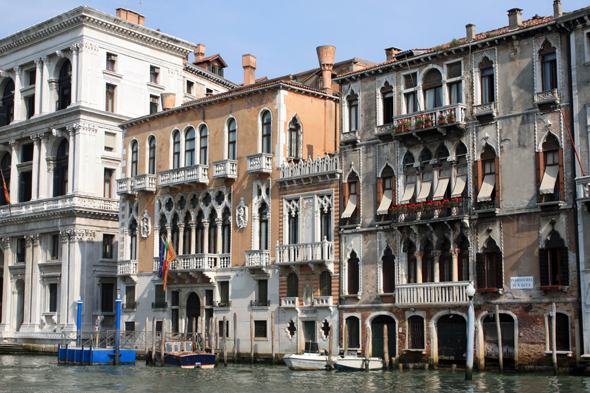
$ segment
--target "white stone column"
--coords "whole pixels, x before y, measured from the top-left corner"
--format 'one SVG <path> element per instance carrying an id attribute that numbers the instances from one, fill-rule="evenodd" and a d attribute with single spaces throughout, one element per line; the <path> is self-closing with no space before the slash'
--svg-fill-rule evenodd
<path id="1" fill-rule="evenodd" d="M 53 181 L 53 179 L 48 172 L 47 159 L 46 160 L 47 152 L 47 145 L 48 137 L 44 134 L 40 134 L 40 140 L 39 161 L 38 168 L 39 166 L 38 187 L 38 199 L 47 198 L 48 194 L 48 183 Z"/>
<path id="2" fill-rule="evenodd" d="M 209 221 L 207 220 L 203 220 L 204 231 L 203 240 L 203 253 L 206 254 L 209 252 L 208 248 L 209 228 Z"/>
<path id="3" fill-rule="evenodd" d="M 191 252 L 194 254 L 196 254 L 196 222 L 192 221 L 189 224 L 189 225 L 191 229 Z"/>
<path id="4" fill-rule="evenodd" d="M 219 218 L 217 220 L 216 218 L 217 232 L 217 241 L 215 253 L 220 254 L 222 253 L 222 224 L 223 220 Z"/>
<path id="5" fill-rule="evenodd" d="M 19 152 L 20 148 L 20 143 L 15 140 L 11 140 L 9 143 L 11 147 L 11 167 L 10 190 L 10 199 L 12 204 L 18 203 L 18 179 L 19 175 L 18 171 L 17 166 L 20 162 L 20 156 Z"/>
<path id="6" fill-rule="evenodd" d="M 38 265 L 41 256 L 39 238 L 39 234 L 31 234 L 31 287 L 30 294 L 31 292 L 30 326 L 30 330 L 36 330 L 40 323 L 41 313 L 40 313 L 44 298 L 41 283 Z"/>
<path id="7" fill-rule="evenodd" d="M 41 111 L 41 105 L 43 81 L 43 62 L 41 58 L 35 60 L 36 68 L 35 91 L 35 101 L 34 116 L 40 115 Z"/>
<path id="8" fill-rule="evenodd" d="M 14 82 L 15 86 L 14 97 L 14 122 L 22 121 L 23 117 L 23 110 L 24 106 L 20 90 L 22 87 L 22 71 L 20 67 L 15 67 L 13 70 L 15 75 Z"/>
<path id="9" fill-rule="evenodd" d="M 42 80 L 40 81 L 41 85 L 40 89 L 41 93 L 40 102 L 40 114 L 48 113 L 53 111 L 50 107 L 50 99 L 51 97 L 49 81 L 50 77 L 49 75 L 48 60 L 48 56 L 42 56 L 41 60 L 43 64 L 42 73 Z"/>
<path id="10" fill-rule="evenodd" d="M 184 254 L 184 232 L 185 224 L 183 223 L 178 223 L 179 231 L 179 239 L 178 250 L 175 250 L 178 256 Z"/>
<path id="11" fill-rule="evenodd" d="M 75 166 L 74 156 L 76 152 L 74 150 L 74 144 L 76 140 L 74 128 L 68 127 L 69 137 L 70 135 L 69 141 L 68 164 L 68 175 L 67 194 L 72 194 L 73 188 L 74 164 Z"/>
<path id="12" fill-rule="evenodd" d="M 39 185 L 39 172 L 40 160 L 41 140 L 40 135 L 34 135 L 30 137 L 34 142 L 34 147 L 32 169 L 32 193 L 31 200 L 35 200 L 38 199 Z"/>
<path id="13" fill-rule="evenodd" d="M 154 247 L 153 256 L 154 258 L 159 257 L 160 247 L 160 239 L 159 232 L 160 228 L 158 225 L 154 225 L 153 242 Z"/>
<path id="14" fill-rule="evenodd" d="M 70 48 L 72 58 L 71 61 L 72 70 L 71 77 L 71 104 L 74 104 L 78 102 L 78 88 L 79 82 L 78 73 L 78 69 L 79 61 L 78 63 L 79 48 L 78 44 L 73 44 Z"/>
<path id="15" fill-rule="evenodd" d="M 84 161 L 84 146 L 85 136 L 83 130 L 85 128 L 80 125 L 74 125 L 75 133 L 76 134 L 75 141 L 75 146 L 74 150 L 75 160 L 74 158 L 75 165 L 73 173 L 73 178 L 68 180 L 73 183 L 73 192 L 76 194 L 80 194 L 85 193 L 85 174 L 87 173 L 86 168 Z"/>
<path id="16" fill-rule="evenodd" d="M 60 289 L 59 310 L 59 314 L 57 321 L 59 325 L 64 326 L 67 324 L 67 319 L 69 296 L 68 297 L 69 274 L 69 266 L 70 262 L 69 255 L 69 234 L 67 230 L 60 231 L 61 241 L 61 250 L 60 254 L 61 266 Z"/>
<path id="17" fill-rule="evenodd" d="M 418 252 L 418 251 L 414 253 L 414 254 L 416 258 L 416 283 L 422 283 L 422 264 L 423 252 Z"/>
<path id="18" fill-rule="evenodd" d="M 2 317 L 1 315 L 2 322 L 0 325 L 0 331 L 10 331 L 10 321 L 16 319 L 11 316 L 12 312 L 13 299 L 12 292 L 13 281 L 10 273 L 9 266 L 13 256 L 11 246 L 11 238 L 5 237 L 1 239 L 4 258 L 2 262 L 3 266 L 3 288 L 1 288 L 2 292 Z"/>
<path id="19" fill-rule="evenodd" d="M 24 282 L 25 282 L 24 305 L 23 326 L 29 325 L 31 321 L 32 293 L 32 269 L 33 261 L 32 257 L 33 247 L 33 239 L 32 235 L 25 235 L 25 273 Z"/>
<path id="20" fill-rule="evenodd" d="M 459 249 L 455 248 L 456 249 L 451 249 L 452 263 L 452 278 L 453 282 L 457 282 L 459 281 L 458 274 L 458 265 Z"/>
<path id="21" fill-rule="evenodd" d="M 67 304 L 69 312 L 67 323 L 74 329 L 76 325 L 77 311 L 77 300 L 81 298 L 81 287 L 82 255 L 83 243 L 85 234 L 84 230 L 76 229 L 70 237 L 70 250 L 69 273 L 69 279 L 67 284 L 69 287 L 69 298 Z M 90 299 L 86 301 L 87 307 L 87 312 L 90 305 Z"/>
<path id="22" fill-rule="evenodd" d="M 439 251 L 432 251 L 433 258 L 434 278 L 434 282 L 436 283 L 440 282 L 440 260 L 441 252 Z"/>

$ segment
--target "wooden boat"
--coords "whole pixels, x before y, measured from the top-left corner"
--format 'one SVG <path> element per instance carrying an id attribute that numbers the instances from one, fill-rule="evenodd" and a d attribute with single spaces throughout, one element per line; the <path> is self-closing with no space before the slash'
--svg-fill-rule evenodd
<path id="1" fill-rule="evenodd" d="M 305 345 L 305 352 L 302 354 L 288 354 L 283 357 L 283 359 L 288 367 L 293 370 L 328 370 L 332 369 L 327 353 L 320 353 L 318 350 L 318 344 L 314 342 L 307 342 Z M 336 361 L 336 357 L 332 357 L 332 362 Z"/>
<path id="2" fill-rule="evenodd" d="M 358 370 L 365 370 L 367 360 L 369 363 L 369 370 L 378 370 L 383 368 L 383 359 L 376 357 L 370 357 L 368 358 L 360 357 L 355 354 L 348 354 L 344 355 L 339 355 L 334 363 L 334 367 L 338 370 L 344 371 L 345 370 L 351 371 Z"/>
<path id="3" fill-rule="evenodd" d="M 215 354 L 204 352 L 194 347 L 194 343 L 189 340 L 173 340 L 164 342 L 164 365 L 179 366 L 182 368 L 213 368 L 215 364 Z M 157 350 L 154 357 L 155 361 L 161 363 L 161 354 L 160 350 Z"/>

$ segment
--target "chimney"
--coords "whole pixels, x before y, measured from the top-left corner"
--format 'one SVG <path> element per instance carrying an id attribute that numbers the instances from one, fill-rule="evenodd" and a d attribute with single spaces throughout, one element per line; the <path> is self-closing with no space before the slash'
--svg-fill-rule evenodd
<path id="1" fill-rule="evenodd" d="M 466 27 L 466 36 L 467 42 L 472 42 L 475 38 L 476 33 L 475 30 L 476 25 L 474 24 L 467 24 Z"/>
<path id="2" fill-rule="evenodd" d="M 554 14 L 554 18 L 557 18 L 562 16 L 562 5 L 560 0 L 555 0 L 553 3 Z"/>
<path id="3" fill-rule="evenodd" d="M 522 26 L 522 9 L 517 8 L 513 8 L 513 9 L 508 10 L 509 22 L 509 29 L 510 31 L 515 30 L 520 27 Z"/>
<path id="4" fill-rule="evenodd" d="M 145 16 L 142 15 L 134 11 L 122 8 L 117 8 L 116 11 L 116 16 L 120 18 L 124 19 L 130 22 L 138 24 L 142 26 L 144 26 L 145 20 Z"/>
<path id="5" fill-rule="evenodd" d="M 252 84 L 255 82 L 256 58 L 256 57 L 250 54 L 246 54 L 242 56 L 242 65 L 244 69 L 244 86 Z"/>
<path id="6" fill-rule="evenodd" d="M 201 44 L 198 44 L 194 50 L 195 62 L 197 63 L 203 60 L 205 53 L 205 49 L 206 49 L 205 45 Z"/>
<path id="7" fill-rule="evenodd" d="M 318 58 L 322 72 L 322 84 L 321 89 L 325 91 L 329 94 L 332 92 L 332 70 L 334 63 L 335 54 L 336 48 L 333 46 L 327 45 L 316 47 L 316 49 Z"/>
<path id="8" fill-rule="evenodd" d="M 166 111 L 175 107 L 175 104 L 176 94 L 172 93 L 161 93 L 161 96 L 162 110 Z"/>
<path id="9" fill-rule="evenodd" d="M 396 54 L 400 53 L 401 52 L 401 48 L 394 47 L 390 47 L 385 49 L 386 57 L 386 61 L 392 60 Z"/>

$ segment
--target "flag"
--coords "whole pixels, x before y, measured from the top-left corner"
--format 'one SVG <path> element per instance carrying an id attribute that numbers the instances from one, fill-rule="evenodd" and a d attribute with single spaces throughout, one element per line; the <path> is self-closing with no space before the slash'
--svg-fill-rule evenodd
<path id="1" fill-rule="evenodd" d="M 177 256 L 173 249 L 172 243 L 167 243 L 167 253 L 163 271 L 164 277 L 163 289 L 166 290 L 167 278 L 168 271 L 169 265 L 176 257 Z"/>
<path id="2" fill-rule="evenodd" d="M 2 176 L 3 186 L 6 203 L 10 206 L 11 206 L 11 203 L 8 188 L 7 190 L 5 179 L 3 173 L 3 172 L 0 168 L 0 173 Z"/>
<path id="3" fill-rule="evenodd" d="M 166 257 L 167 251 L 166 244 L 163 238 L 161 240 L 160 254 L 159 267 L 159 277 L 162 278 L 163 273 L 163 269 L 164 261 Z"/>

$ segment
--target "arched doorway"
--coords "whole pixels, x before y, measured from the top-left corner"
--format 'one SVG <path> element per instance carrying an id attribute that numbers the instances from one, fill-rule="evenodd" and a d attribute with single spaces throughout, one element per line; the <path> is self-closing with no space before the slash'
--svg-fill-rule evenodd
<path id="1" fill-rule="evenodd" d="M 388 332 L 388 349 L 389 357 L 393 358 L 397 356 L 396 336 L 396 329 L 397 329 L 395 320 L 391 317 L 386 315 L 382 315 L 374 318 L 371 323 L 371 328 L 372 336 L 371 340 L 372 346 L 372 356 L 384 358 L 384 327 L 387 326 Z"/>
<path id="2" fill-rule="evenodd" d="M 438 347 L 438 354 L 439 364 L 450 363 L 454 363 L 463 364 L 466 359 L 467 342 L 466 331 L 467 333 L 466 321 L 463 316 L 455 314 L 448 314 L 439 318 L 436 324 Z"/>
<path id="3" fill-rule="evenodd" d="M 23 323 L 24 313 L 24 280 L 20 279 L 16 281 L 15 285 L 17 293 L 16 312 L 16 331 L 18 331 Z"/>
<path id="4" fill-rule="evenodd" d="M 499 315 L 489 314 L 482 321 L 483 328 L 485 352 L 485 359 L 486 363 L 493 364 L 499 362 L 498 332 L 497 328 L 496 319 Z M 515 323 L 514 319 L 511 315 L 504 313 L 500 313 L 500 329 L 502 337 L 502 349 L 503 353 L 504 367 L 514 365 L 515 351 L 515 338 L 514 331 Z"/>
<path id="5" fill-rule="evenodd" d="M 200 310 L 201 306 L 199 297 L 196 293 L 192 292 L 189 296 L 187 300 L 186 307 L 187 318 L 189 322 L 189 326 L 188 331 L 192 333 L 192 320 L 194 317 L 197 322 L 200 315 Z"/>

